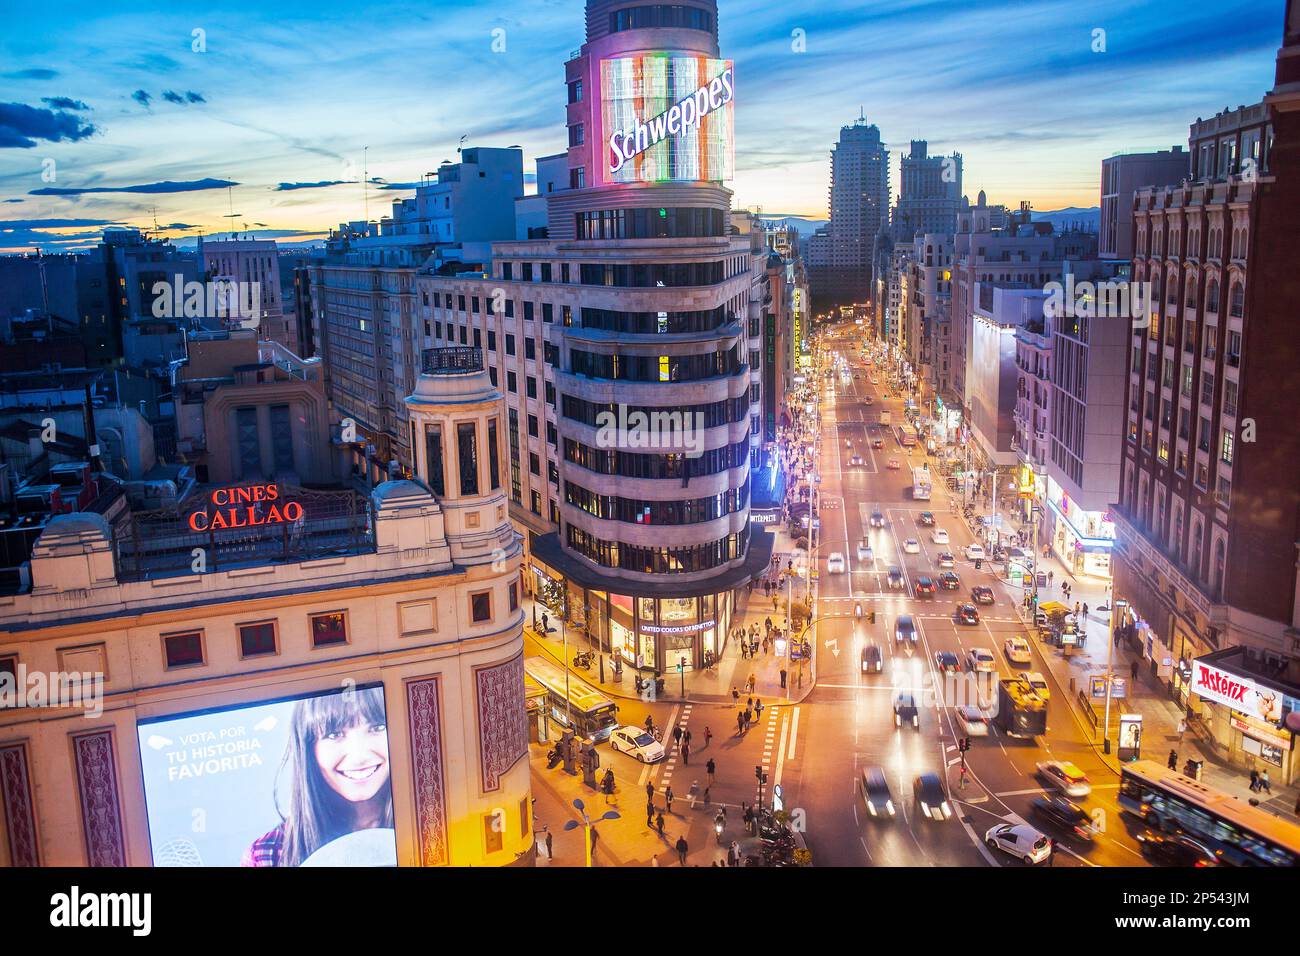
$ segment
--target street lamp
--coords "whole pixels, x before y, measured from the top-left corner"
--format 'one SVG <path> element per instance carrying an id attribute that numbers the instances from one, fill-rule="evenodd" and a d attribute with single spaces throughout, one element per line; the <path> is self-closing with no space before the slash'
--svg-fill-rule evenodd
<path id="1" fill-rule="evenodd" d="M 1115 645 L 1114 636 L 1116 612 L 1128 607 L 1128 601 L 1121 599 L 1109 602 L 1100 609 L 1108 612 L 1109 628 L 1106 636 L 1108 643 L 1105 714 L 1103 728 L 1103 753 L 1109 754 L 1111 750 L 1109 736 L 1109 716 L 1111 703 L 1113 676 L 1112 670 L 1113 652 Z"/>
<path id="2" fill-rule="evenodd" d="M 586 811 L 584 802 L 580 799 L 575 799 L 571 802 L 581 815 L 581 821 L 571 820 L 565 822 L 563 829 L 569 831 L 580 827 L 584 827 L 585 859 L 585 866 L 590 868 L 593 864 L 592 857 L 591 831 L 594 822 L 618 819 L 622 816 L 616 810 L 608 810 L 593 822 Z"/>

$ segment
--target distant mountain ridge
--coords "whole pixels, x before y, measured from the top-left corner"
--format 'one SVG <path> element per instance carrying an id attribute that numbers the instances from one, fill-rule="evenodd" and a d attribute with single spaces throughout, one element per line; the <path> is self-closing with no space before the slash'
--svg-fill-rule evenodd
<path id="1" fill-rule="evenodd" d="M 1059 210 L 1041 211 L 1032 211 L 1032 220 L 1051 222 L 1058 231 L 1067 227 L 1076 227 L 1086 231 L 1099 232 L 1100 214 L 1099 207 L 1067 207 Z"/>

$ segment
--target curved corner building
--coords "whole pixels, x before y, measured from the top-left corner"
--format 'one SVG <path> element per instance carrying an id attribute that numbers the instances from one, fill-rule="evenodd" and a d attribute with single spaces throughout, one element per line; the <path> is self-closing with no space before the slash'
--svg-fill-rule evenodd
<path id="1" fill-rule="evenodd" d="M 587 42 L 566 65 L 569 189 L 550 195 L 547 237 L 573 265 L 581 289 L 577 307 L 547 332 L 558 353 L 555 374 L 560 482 L 559 530 L 534 539 L 533 558 L 562 575 L 594 638 L 631 665 L 659 670 L 701 666 L 705 652 L 720 653 L 731 621 L 735 592 L 768 566 L 773 536 L 749 525 L 750 470 L 760 439 L 758 308 L 751 314 L 751 236 L 732 234 L 730 189 L 735 81 L 732 63 L 718 56 L 716 3 L 709 0 L 669 5 L 595 0 L 587 3 Z"/>

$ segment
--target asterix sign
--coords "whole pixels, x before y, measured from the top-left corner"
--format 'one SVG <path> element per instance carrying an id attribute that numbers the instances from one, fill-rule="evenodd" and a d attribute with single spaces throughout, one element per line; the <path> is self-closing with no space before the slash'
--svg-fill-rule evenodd
<path id="1" fill-rule="evenodd" d="M 1254 681 L 1218 669 L 1200 661 L 1196 661 L 1193 666 L 1192 691 L 1200 696 L 1221 703 L 1235 710 L 1266 722 L 1276 724 L 1281 718 L 1281 695 L 1275 690 L 1257 685 Z"/>
<path id="2" fill-rule="evenodd" d="M 304 517 L 304 508 L 298 501 L 282 501 L 278 484 L 270 483 L 245 486 L 218 488 L 211 492 L 206 508 L 192 512 L 187 519 L 192 531 L 203 533 L 214 530 L 249 528 L 299 521 Z"/>

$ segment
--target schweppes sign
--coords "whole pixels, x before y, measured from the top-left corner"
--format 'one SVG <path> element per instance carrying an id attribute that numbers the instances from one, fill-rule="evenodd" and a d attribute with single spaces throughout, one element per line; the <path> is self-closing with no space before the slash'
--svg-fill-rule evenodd
<path id="1" fill-rule="evenodd" d="M 188 518 L 188 524 L 192 531 L 202 533 L 214 530 L 258 527 L 301 520 L 305 513 L 302 505 L 296 501 L 281 500 L 279 484 L 273 483 L 244 486 L 218 488 L 211 492 L 206 508 L 192 512 Z"/>

